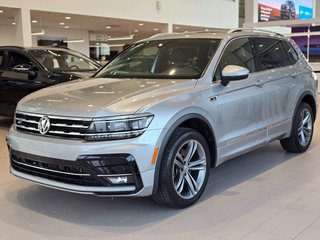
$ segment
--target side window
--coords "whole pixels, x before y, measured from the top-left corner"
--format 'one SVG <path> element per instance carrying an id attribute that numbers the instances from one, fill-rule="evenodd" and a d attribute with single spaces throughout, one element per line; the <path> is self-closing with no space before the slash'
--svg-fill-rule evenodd
<path id="1" fill-rule="evenodd" d="M 4 51 L 0 51 L 0 69 L 3 69 L 4 67 Z"/>
<path id="2" fill-rule="evenodd" d="M 285 50 L 286 51 L 292 65 L 293 65 L 298 61 L 299 57 L 296 51 L 293 47 L 289 42 L 283 41 L 284 46 Z"/>
<path id="3" fill-rule="evenodd" d="M 16 66 L 18 65 L 25 64 L 29 64 L 30 66 L 31 62 L 30 59 L 29 59 L 25 56 L 19 53 L 15 52 L 10 52 L 9 55 L 9 69 L 11 69 Z"/>
<path id="4" fill-rule="evenodd" d="M 249 39 L 247 38 L 239 38 L 241 39 L 236 39 L 230 42 L 227 46 L 221 58 L 216 71 L 215 78 L 217 80 L 221 80 L 221 73 L 224 68 L 228 65 L 236 65 L 241 66 L 248 69 L 250 73 L 255 72 L 255 64 L 252 45 L 251 44 Z"/>
<path id="5" fill-rule="evenodd" d="M 259 68 L 260 71 L 277 68 L 287 66 L 291 64 L 285 56 L 285 51 L 282 44 L 281 45 L 281 40 L 274 39 L 270 38 L 255 38 L 255 44 L 257 51 L 257 64 Z"/>

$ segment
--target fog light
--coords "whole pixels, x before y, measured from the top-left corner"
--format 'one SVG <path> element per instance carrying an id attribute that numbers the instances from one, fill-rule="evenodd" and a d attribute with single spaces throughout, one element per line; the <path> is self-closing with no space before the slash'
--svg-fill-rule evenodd
<path id="1" fill-rule="evenodd" d="M 128 183 L 128 177 L 124 177 L 122 176 L 120 177 L 107 177 L 109 181 L 113 183 L 114 184 L 124 184 Z"/>

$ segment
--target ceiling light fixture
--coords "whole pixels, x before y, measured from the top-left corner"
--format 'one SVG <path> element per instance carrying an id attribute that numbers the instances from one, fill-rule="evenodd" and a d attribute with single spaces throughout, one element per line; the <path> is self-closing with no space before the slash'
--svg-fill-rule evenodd
<path id="1" fill-rule="evenodd" d="M 136 33 L 140 31 L 136 29 L 136 30 L 133 31 L 136 32 Z"/>
<path id="2" fill-rule="evenodd" d="M 112 27 L 110 26 L 106 26 L 107 29 L 110 29 Z"/>
<path id="3" fill-rule="evenodd" d="M 5 11 L 1 10 L 0 9 L 0 13 L 3 13 Z"/>
<path id="4" fill-rule="evenodd" d="M 180 29 L 180 27 L 178 26 L 176 26 L 175 29 Z"/>
<path id="5" fill-rule="evenodd" d="M 65 18 L 66 20 L 70 20 L 72 18 L 70 16 L 66 16 Z"/>
<path id="6" fill-rule="evenodd" d="M 40 35 L 44 35 L 45 33 L 44 29 L 43 31 L 42 29 L 41 32 L 35 32 L 30 34 L 33 36 Z"/>
<path id="7" fill-rule="evenodd" d="M 154 31 L 158 31 L 158 28 L 154 28 Z"/>
<path id="8" fill-rule="evenodd" d="M 69 29 L 69 26 L 65 26 L 66 29 Z"/>
<path id="9" fill-rule="evenodd" d="M 114 37 L 110 37 L 106 40 L 108 41 L 112 41 L 123 40 L 129 40 L 133 39 L 134 35 L 128 35 L 130 36 L 124 36 Z"/>
<path id="10" fill-rule="evenodd" d="M 14 22 L 12 22 L 12 25 L 16 25 L 16 23 Z"/>
<path id="11" fill-rule="evenodd" d="M 144 24 L 143 23 L 139 23 L 139 26 L 143 26 Z"/>
<path id="12" fill-rule="evenodd" d="M 36 20 L 32 20 L 32 23 L 37 23 L 39 21 Z"/>
<path id="13" fill-rule="evenodd" d="M 80 43 L 86 41 L 83 39 L 72 39 L 68 40 L 63 40 L 64 43 Z"/>
<path id="14" fill-rule="evenodd" d="M 60 22 L 59 25 L 65 25 L 65 23 L 64 22 Z"/>

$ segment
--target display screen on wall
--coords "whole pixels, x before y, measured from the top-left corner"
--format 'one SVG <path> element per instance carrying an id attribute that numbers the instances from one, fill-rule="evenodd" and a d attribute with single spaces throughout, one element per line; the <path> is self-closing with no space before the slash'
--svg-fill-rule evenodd
<path id="1" fill-rule="evenodd" d="M 308 19 L 313 18 L 313 0 L 258 0 L 258 22 L 276 21 L 283 20 L 304 19 Z"/>

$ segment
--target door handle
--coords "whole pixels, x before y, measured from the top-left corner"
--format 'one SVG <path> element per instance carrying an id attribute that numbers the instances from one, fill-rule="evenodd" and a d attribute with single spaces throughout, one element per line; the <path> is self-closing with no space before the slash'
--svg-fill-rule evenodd
<path id="1" fill-rule="evenodd" d="M 264 85 L 264 81 L 262 80 L 257 80 L 257 82 L 256 82 L 255 86 L 260 88 Z"/>

